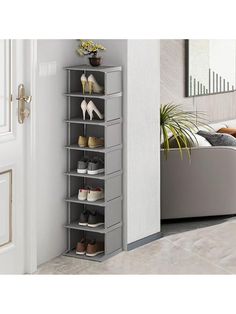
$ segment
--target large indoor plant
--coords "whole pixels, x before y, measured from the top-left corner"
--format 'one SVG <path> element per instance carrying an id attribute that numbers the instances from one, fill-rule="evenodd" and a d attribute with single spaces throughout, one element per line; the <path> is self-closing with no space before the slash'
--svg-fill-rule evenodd
<path id="1" fill-rule="evenodd" d="M 162 104 L 160 108 L 160 123 L 161 137 L 162 147 L 167 159 L 168 152 L 170 148 L 170 139 L 174 137 L 178 147 L 182 159 L 183 157 L 183 147 L 187 152 L 189 159 L 190 157 L 191 147 L 194 141 L 198 142 L 195 134 L 198 130 L 200 126 L 202 127 L 209 128 L 203 113 L 198 113 L 191 111 L 187 111 L 183 110 L 181 105 L 171 104 Z"/>

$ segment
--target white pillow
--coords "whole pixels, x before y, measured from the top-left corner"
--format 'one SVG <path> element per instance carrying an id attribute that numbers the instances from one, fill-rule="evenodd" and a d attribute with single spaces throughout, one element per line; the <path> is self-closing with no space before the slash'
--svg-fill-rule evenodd
<path id="1" fill-rule="evenodd" d="M 194 143 L 191 144 L 191 147 L 207 147 L 212 146 L 205 138 L 197 134 L 195 134 L 196 139 L 194 137 L 193 139 Z M 197 141 L 195 140 L 197 139 Z"/>
<path id="2" fill-rule="evenodd" d="M 211 124 L 210 123 L 210 127 L 213 128 L 213 129 L 216 133 L 219 129 L 227 127 L 226 123 L 222 122 L 217 123 Z M 205 128 L 204 131 L 213 132 L 212 130 L 207 130 L 209 129 Z"/>
<path id="3" fill-rule="evenodd" d="M 219 122 L 217 123 L 209 124 L 209 126 L 213 129 L 210 129 L 206 127 L 201 126 L 200 125 L 199 130 L 211 132 L 215 132 L 213 131 L 217 132 L 219 129 L 227 127 L 227 124 L 223 122 Z"/>
<path id="4" fill-rule="evenodd" d="M 226 121 L 226 127 L 231 128 L 236 128 L 236 119 L 232 119 L 234 120 L 230 120 Z"/>

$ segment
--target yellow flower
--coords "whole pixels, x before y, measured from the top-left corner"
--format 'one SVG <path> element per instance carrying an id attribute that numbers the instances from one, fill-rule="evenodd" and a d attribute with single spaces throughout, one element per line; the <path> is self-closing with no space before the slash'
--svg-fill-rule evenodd
<path id="1" fill-rule="evenodd" d="M 80 46 L 76 49 L 77 53 L 81 56 L 87 55 L 91 53 L 96 53 L 100 50 L 105 50 L 106 48 L 100 44 L 96 44 L 91 40 L 83 41 L 85 40 L 80 39 Z"/>

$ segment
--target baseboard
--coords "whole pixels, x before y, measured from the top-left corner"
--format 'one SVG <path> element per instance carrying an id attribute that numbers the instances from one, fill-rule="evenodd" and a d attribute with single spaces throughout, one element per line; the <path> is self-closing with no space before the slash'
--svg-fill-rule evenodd
<path id="1" fill-rule="evenodd" d="M 157 233 L 150 235 L 146 237 L 133 242 L 128 244 L 127 246 L 127 250 L 129 251 L 141 246 L 142 246 L 158 239 L 162 237 L 162 233 L 161 232 L 157 232 Z"/>

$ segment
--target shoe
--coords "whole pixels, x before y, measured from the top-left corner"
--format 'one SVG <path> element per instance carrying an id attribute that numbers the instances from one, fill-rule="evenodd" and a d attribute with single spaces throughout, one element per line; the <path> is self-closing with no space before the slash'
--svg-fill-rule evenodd
<path id="1" fill-rule="evenodd" d="M 86 113 L 87 107 L 87 103 L 84 99 L 81 103 L 81 108 L 83 115 L 83 120 L 85 120 Z"/>
<path id="2" fill-rule="evenodd" d="M 88 145 L 88 138 L 84 136 L 79 136 L 78 141 L 78 145 L 83 148 L 83 147 L 87 147 Z"/>
<path id="3" fill-rule="evenodd" d="M 92 92 L 97 93 L 102 93 L 103 89 L 103 87 L 99 85 L 93 75 L 91 75 L 93 74 L 89 75 L 88 79 L 89 93 L 92 94 Z"/>
<path id="4" fill-rule="evenodd" d="M 88 147 L 91 148 L 95 148 L 104 146 L 104 139 L 102 138 L 93 137 L 89 137 L 88 140 Z"/>
<path id="5" fill-rule="evenodd" d="M 76 254 L 81 255 L 85 255 L 87 248 L 87 244 L 84 238 L 82 238 L 80 242 L 77 243 L 76 248 Z"/>
<path id="6" fill-rule="evenodd" d="M 102 253 L 104 253 L 104 243 L 100 242 L 95 241 L 97 240 L 93 240 L 89 242 L 87 246 L 86 252 L 86 256 L 90 256 L 91 257 L 96 256 Z"/>
<path id="7" fill-rule="evenodd" d="M 79 189 L 78 196 L 78 200 L 83 201 L 87 200 L 88 193 L 91 189 L 90 187 L 87 187 Z"/>
<path id="8" fill-rule="evenodd" d="M 96 227 L 100 226 L 104 224 L 104 216 L 99 214 L 95 211 L 94 212 L 90 212 L 89 217 L 88 215 L 87 226 L 90 227 Z"/>
<path id="9" fill-rule="evenodd" d="M 92 189 L 88 191 L 87 196 L 87 201 L 91 202 L 95 202 L 96 201 L 104 198 L 104 192 L 102 188 L 97 188 L 93 190 Z"/>
<path id="10" fill-rule="evenodd" d="M 82 89 L 82 93 L 85 94 L 85 92 L 89 92 L 88 80 L 87 79 L 85 75 L 86 74 L 82 74 L 80 80 L 81 78 Z"/>
<path id="11" fill-rule="evenodd" d="M 81 212 L 79 220 L 79 223 L 78 224 L 82 226 L 86 226 L 88 225 L 88 221 L 89 217 L 90 214 L 88 210 L 83 210 L 85 211 Z"/>
<path id="12" fill-rule="evenodd" d="M 87 173 L 88 163 L 89 160 L 88 157 L 84 157 L 80 159 L 77 164 L 77 173 L 84 174 L 86 174 Z"/>
<path id="13" fill-rule="evenodd" d="M 93 110 L 96 113 L 99 118 L 99 119 L 103 119 L 103 116 L 97 108 L 93 102 L 94 101 L 89 101 L 89 103 L 87 105 L 87 111 L 90 117 L 90 120 L 94 119 L 93 118 Z"/>
<path id="14" fill-rule="evenodd" d="M 91 175 L 95 175 L 101 173 L 103 173 L 105 169 L 104 168 L 104 164 L 103 160 L 97 157 L 94 157 L 93 159 L 88 162 L 87 167 L 87 173 Z"/>

